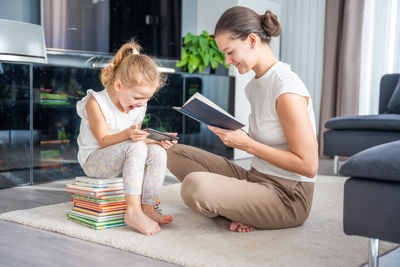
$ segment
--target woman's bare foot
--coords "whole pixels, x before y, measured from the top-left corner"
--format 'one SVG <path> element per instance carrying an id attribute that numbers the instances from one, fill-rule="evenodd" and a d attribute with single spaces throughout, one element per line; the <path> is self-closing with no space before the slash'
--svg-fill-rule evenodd
<path id="1" fill-rule="evenodd" d="M 244 232 L 249 232 L 254 230 L 254 227 L 241 223 L 236 222 L 232 222 L 229 227 L 230 232 L 231 231 Z"/>
<path id="2" fill-rule="evenodd" d="M 145 235 L 152 235 L 157 234 L 161 230 L 158 223 L 150 218 L 145 214 L 142 212 L 131 212 L 129 213 L 127 212 L 124 217 L 125 223 Z"/>
<path id="3" fill-rule="evenodd" d="M 159 213 L 155 210 L 154 206 L 150 205 L 142 205 L 142 209 L 144 213 L 152 219 L 160 224 L 168 224 L 173 221 L 173 219 L 171 215 L 163 215 Z"/>

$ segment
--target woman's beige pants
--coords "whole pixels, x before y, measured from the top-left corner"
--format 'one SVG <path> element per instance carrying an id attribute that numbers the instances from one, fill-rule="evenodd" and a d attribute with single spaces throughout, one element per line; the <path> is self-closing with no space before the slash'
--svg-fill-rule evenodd
<path id="1" fill-rule="evenodd" d="M 259 172 L 252 168 L 248 171 L 225 158 L 191 146 L 177 144 L 168 150 L 167 165 L 170 171 L 182 182 L 181 195 L 184 203 L 197 213 L 206 217 L 223 216 L 234 222 L 238 222 L 264 229 L 275 229 L 292 227 L 302 224 L 308 217 L 312 203 L 314 187 L 314 182 L 299 182 L 268 175 Z"/>

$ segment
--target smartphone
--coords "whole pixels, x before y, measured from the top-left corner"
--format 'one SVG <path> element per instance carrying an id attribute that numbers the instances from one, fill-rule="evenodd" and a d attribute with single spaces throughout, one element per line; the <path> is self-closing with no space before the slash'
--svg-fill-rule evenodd
<path id="1" fill-rule="evenodd" d="M 150 134 L 146 137 L 157 141 L 170 140 L 168 141 L 178 140 L 179 138 L 175 136 L 170 135 L 166 133 L 155 130 L 151 128 L 147 128 L 142 130 L 145 131 L 149 133 Z"/>

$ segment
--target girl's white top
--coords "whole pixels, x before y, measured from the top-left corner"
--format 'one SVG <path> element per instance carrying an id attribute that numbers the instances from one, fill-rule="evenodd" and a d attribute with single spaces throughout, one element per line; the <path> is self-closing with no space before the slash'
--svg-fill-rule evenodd
<path id="1" fill-rule="evenodd" d="M 247 97 L 251 105 L 251 113 L 249 116 L 249 136 L 259 142 L 278 149 L 289 151 L 289 146 L 287 140 L 278 116 L 276 109 L 276 101 L 279 96 L 285 93 L 293 93 L 301 96 L 305 96 L 309 98 L 307 109 L 309 118 L 315 134 L 316 135 L 315 120 L 311 98 L 309 93 L 306 87 L 299 77 L 291 70 L 289 65 L 282 62 L 277 62 L 261 77 L 257 79 L 254 77 L 247 85 L 245 91 Z M 308 182 L 315 182 L 315 177 L 311 179 L 296 173 L 282 169 L 272 164 L 257 157 L 253 158 L 251 166 L 260 172 L 292 180 Z"/>
<path id="2" fill-rule="evenodd" d="M 81 166 L 83 166 L 90 154 L 92 152 L 100 148 L 100 146 L 93 134 L 90 128 L 86 108 L 85 109 L 87 102 L 92 95 L 99 105 L 105 118 L 108 131 L 109 134 L 114 134 L 122 131 L 134 125 L 140 124 L 144 118 L 147 106 L 136 108 L 127 113 L 121 112 L 112 101 L 106 89 L 99 92 L 96 92 L 90 89 L 91 90 L 87 90 L 87 95 L 77 102 L 76 109 L 77 107 L 77 112 L 81 119 L 80 132 L 77 141 L 79 147 L 78 156 L 78 160 Z"/>

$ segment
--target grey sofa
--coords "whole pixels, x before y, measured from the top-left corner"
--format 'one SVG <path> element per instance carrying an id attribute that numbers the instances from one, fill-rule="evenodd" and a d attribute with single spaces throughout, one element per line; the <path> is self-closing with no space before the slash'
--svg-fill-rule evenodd
<path id="1" fill-rule="evenodd" d="M 396 89 L 400 86 L 400 74 L 386 74 L 381 79 L 380 86 L 379 115 L 351 116 L 336 117 L 329 120 L 324 124 L 328 130 L 324 134 L 323 138 L 324 142 L 324 148 L 323 153 L 327 156 L 334 156 L 334 173 L 337 174 L 338 166 L 338 157 L 341 156 L 349 157 L 363 150 L 371 147 L 400 139 L 400 96 L 395 95 L 396 91 L 400 95 L 400 89 Z"/>
<path id="2" fill-rule="evenodd" d="M 356 154 L 349 158 L 344 164 L 340 170 L 340 174 L 344 176 L 350 176 L 350 179 L 346 180 L 344 188 L 344 199 L 343 224 L 344 232 L 348 235 L 364 236 L 369 238 L 369 266 L 378 266 L 378 256 L 379 240 L 383 240 L 400 243 L 400 141 L 395 141 L 370 148 Z"/>

